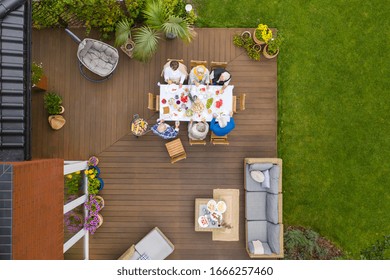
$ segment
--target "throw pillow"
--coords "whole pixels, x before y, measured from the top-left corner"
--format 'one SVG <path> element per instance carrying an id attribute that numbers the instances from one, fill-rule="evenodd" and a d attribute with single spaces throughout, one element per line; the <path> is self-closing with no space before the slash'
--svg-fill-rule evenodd
<path id="1" fill-rule="evenodd" d="M 264 172 L 263 170 L 264 179 L 262 183 L 261 181 L 261 187 L 266 188 L 270 188 L 270 177 L 269 170 L 265 170 Z"/>
<path id="2" fill-rule="evenodd" d="M 141 255 L 138 259 L 139 260 L 151 260 L 149 256 L 145 253 Z"/>
<path id="3" fill-rule="evenodd" d="M 262 183 L 264 181 L 265 177 L 263 173 L 264 172 L 262 172 L 258 170 L 254 170 L 250 172 L 250 174 L 253 180 L 257 182 Z"/>

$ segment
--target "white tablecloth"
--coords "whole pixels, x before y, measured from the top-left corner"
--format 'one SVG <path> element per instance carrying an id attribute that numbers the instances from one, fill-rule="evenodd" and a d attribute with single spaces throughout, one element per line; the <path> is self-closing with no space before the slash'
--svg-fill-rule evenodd
<path id="1" fill-rule="evenodd" d="M 172 85 L 160 85 L 160 118 L 166 121 L 189 121 L 192 119 L 195 121 L 199 121 L 204 117 L 207 121 L 211 121 L 213 113 L 220 114 L 224 113 L 228 115 L 233 109 L 233 90 L 234 86 L 230 85 L 221 93 L 222 86 L 211 86 L 207 89 L 205 85 L 200 85 L 199 87 L 187 85 L 183 85 L 180 89 L 178 85 L 170 84 Z M 185 96 L 188 96 L 189 92 L 191 92 L 192 96 L 196 96 L 204 105 L 204 109 L 200 114 L 194 112 L 192 116 L 187 116 L 186 111 L 192 108 L 192 103 L 189 97 L 187 102 L 182 102 L 186 100 Z M 207 101 L 211 98 L 213 98 L 213 102 L 209 109 L 206 108 Z M 217 101 L 222 101 L 222 105 L 218 106 Z"/>

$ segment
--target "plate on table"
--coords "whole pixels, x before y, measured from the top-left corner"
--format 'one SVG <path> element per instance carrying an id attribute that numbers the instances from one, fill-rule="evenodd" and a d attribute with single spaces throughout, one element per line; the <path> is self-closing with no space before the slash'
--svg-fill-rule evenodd
<path id="1" fill-rule="evenodd" d="M 214 212 L 210 214 L 210 219 L 213 221 L 221 222 L 222 220 L 222 214 L 221 214 L 217 212 Z"/>
<path id="2" fill-rule="evenodd" d="M 212 213 L 216 211 L 216 208 L 217 204 L 215 200 L 212 199 L 208 201 L 207 206 L 208 211 L 210 211 Z"/>
<path id="3" fill-rule="evenodd" d="M 216 205 L 216 211 L 221 214 L 224 214 L 222 213 L 226 212 L 227 206 L 225 202 L 223 201 L 219 201 Z"/>
<path id="4" fill-rule="evenodd" d="M 209 222 L 206 216 L 200 216 L 198 219 L 198 223 L 201 228 L 205 228 L 209 226 Z"/>
<path id="5" fill-rule="evenodd" d="M 175 84 L 172 84 L 168 85 L 167 91 L 170 93 L 177 93 L 179 88 L 179 86 Z"/>

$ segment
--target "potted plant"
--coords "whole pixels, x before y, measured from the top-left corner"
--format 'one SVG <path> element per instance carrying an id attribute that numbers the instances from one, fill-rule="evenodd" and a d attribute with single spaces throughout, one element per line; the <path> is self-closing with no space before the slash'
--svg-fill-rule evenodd
<path id="1" fill-rule="evenodd" d="M 57 94 L 58 93 L 52 92 L 47 92 L 44 96 L 44 105 L 49 115 L 55 115 L 62 114 L 65 110 L 63 106 L 61 105 L 62 103 L 62 97 Z"/>
<path id="2" fill-rule="evenodd" d="M 123 19 L 117 23 L 115 33 L 115 46 L 120 46 L 121 50 L 127 55 L 131 58 L 133 57 L 133 52 L 135 45 L 135 44 L 131 39 L 131 21 L 130 23 L 128 19 Z"/>
<path id="3" fill-rule="evenodd" d="M 43 67 L 42 63 L 40 63 L 32 62 L 31 67 L 31 78 L 32 88 L 34 89 L 46 91 L 47 89 L 47 78 L 44 74 Z"/>
<path id="4" fill-rule="evenodd" d="M 101 188 L 101 182 L 98 177 L 98 176 L 100 173 L 100 169 L 96 168 L 98 167 L 94 167 L 84 171 L 88 179 L 88 193 L 94 195 L 96 195 L 99 191 Z"/>
<path id="5" fill-rule="evenodd" d="M 269 59 L 276 57 L 278 55 L 280 46 L 282 42 L 282 38 L 280 34 L 277 34 L 279 35 L 275 38 L 270 39 L 263 49 L 263 56 Z"/>
<path id="6" fill-rule="evenodd" d="M 69 195 L 76 195 L 78 194 L 81 183 L 82 176 L 81 175 L 80 171 L 79 171 L 72 173 L 65 176 L 65 184 L 68 196 Z"/>
<path id="7" fill-rule="evenodd" d="M 252 39 L 250 36 L 244 36 L 236 34 L 233 38 L 233 44 L 239 47 L 241 47 L 245 49 L 247 53 L 248 57 L 256 61 L 260 61 L 260 52 L 261 46 L 256 44 Z"/>
<path id="8" fill-rule="evenodd" d="M 98 215 L 90 215 L 87 217 L 86 217 L 84 225 L 84 229 L 88 230 L 90 234 L 94 234 L 99 227 L 103 224 L 103 216 L 100 214 L 96 214 Z"/>
<path id="9" fill-rule="evenodd" d="M 268 42 L 272 37 L 272 32 L 268 27 L 267 25 L 263 24 L 259 24 L 257 28 L 254 30 L 253 39 L 256 43 L 260 45 L 268 43 Z"/>
<path id="10" fill-rule="evenodd" d="M 91 166 L 96 167 L 98 165 L 99 161 L 99 159 L 95 156 L 91 156 L 88 161 L 88 165 Z"/>
<path id="11" fill-rule="evenodd" d="M 88 201 L 84 204 L 87 210 L 89 211 L 90 215 L 97 215 L 101 210 L 104 206 L 104 200 L 101 196 L 93 195 L 89 195 Z"/>
<path id="12" fill-rule="evenodd" d="M 64 216 L 64 222 L 67 229 L 70 233 L 75 233 L 79 231 L 83 228 L 83 219 L 82 215 L 74 211 L 69 211 L 71 212 L 67 212 Z"/>
<path id="13" fill-rule="evenodd" d="M 134 36 L 135 47 L 134 50 L 134 57 L 139 60 L 145 62 L 149 60 L 157 50 L 158 45 L 158 41 L 161 37 L 161 34 L 168 38 L 174 38 L 178 37 L 186 42 L 191 42 L 194 37 L 195 37 L 196 33 L 185 18 L 174 15 L 167 9 L 166 9 L 162 0 L 158 0 L 154 1 L 148 1 L 145 8 L 144 13 L 146 25 L 139 28 L 135 31 Z"/>

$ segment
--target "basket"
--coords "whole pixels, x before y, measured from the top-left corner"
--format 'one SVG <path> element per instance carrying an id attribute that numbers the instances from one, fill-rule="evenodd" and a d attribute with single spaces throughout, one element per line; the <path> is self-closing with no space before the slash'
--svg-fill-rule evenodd
<path id="1" fill-rule="evenodd" d="M 136 115 L 133 119 L 131 123 L 131 132 L 136 136 L 141 136 L 145 134 L 148 130 L 148 123 L 142 118 Z"/>
<path id="2" fill-rule="evenodd" d="M 60 115 L 51 115 L 53 116 L 49 116 L 48 119 L 50 125 L 52 129 L 57 130 L 61 129 L 64 125 L 66 122 L 66 120 Z"/>

